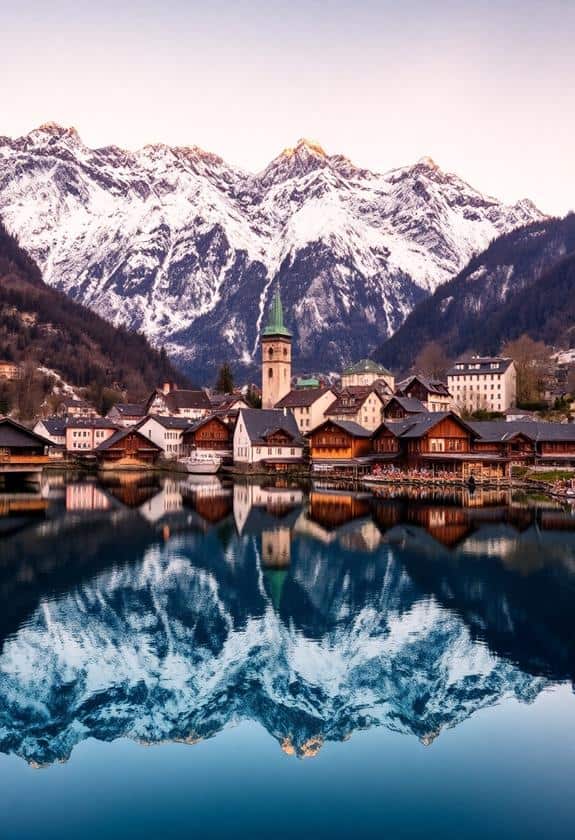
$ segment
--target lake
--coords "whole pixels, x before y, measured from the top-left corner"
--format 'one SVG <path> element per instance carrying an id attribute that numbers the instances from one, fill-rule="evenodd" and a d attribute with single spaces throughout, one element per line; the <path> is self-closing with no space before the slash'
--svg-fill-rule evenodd
<path id="1" fill-rule="evenodd" d="M 552 501 L 500 492 L 439 492 L 394 487 L 375 495 L 333 488 L 225 482 L 215 478 L 159 479 L 148 474 L 129 474 L 98 481 L 83 477 L 45 476 L 39 489 L 17 488 L 0 496 L 0 830 L 1 838 L 233 837 L 558 838 L 575 836 L 575 715 L 575 512 Z"/>

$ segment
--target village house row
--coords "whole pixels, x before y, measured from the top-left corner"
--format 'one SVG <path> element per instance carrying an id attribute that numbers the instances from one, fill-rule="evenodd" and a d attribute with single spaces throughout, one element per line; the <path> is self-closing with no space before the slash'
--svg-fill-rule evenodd
<path id="1" fill-rule="evenodd" d="M 62 401 L 62 416 L 39 420 L 31 433 L 11 421 L 2 421 L 1 447 L 4 452 L 10 452 L 10 438 L 28 434 L 30 447 L 50 444 L 52 457 L 64 456 L 96 460 L 100 465 L 148 464 L 185 457 L 198 450 L 217 453 L 225 465 L 242 472 L 312 471 L 322 473 L 368 473 L 379 467 L 392 467 L 454 473 L 464 478 L 499 479 L 509 477 L 511 464 L 575 465 L 575 424 L 546 423 L 524 418 L 515 408 L 516 374 L 512 359 L 474 357 L 456 362 L 443 383 L 417 374 L 397 383 L 392 373 L 371 360 L 362 360 L 344 370 L 337 388 L 312 379 L 292 381 L 292 337 L 284 322 L 279 289 L 275 290 L 268 322 L 262 333 L 262 409 L 250 408 L 242 394 L 211 394 L 204 389 L 183 390 L 168 382 L 152 392 L 144 404 L 116 404 L 104 419 L 87 402 L 72 398 Z M 463 420 L 460 413 L 481 407 L 506 414 L 506 420 L 475 422 Z"/>

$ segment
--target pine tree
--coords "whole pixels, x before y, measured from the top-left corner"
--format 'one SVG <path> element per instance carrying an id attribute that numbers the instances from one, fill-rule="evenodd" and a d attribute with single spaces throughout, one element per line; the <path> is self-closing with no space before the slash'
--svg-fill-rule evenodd
<path id="1" fill-rule="evenodd" d="M 218 393 L 222 393 L 229 394 L 233 393 L 234 387 L 234 380 L 232 371 L 230 366 L 226 361 L 219 370 L 218 377 L 216 382 L 215 389 Z"/>

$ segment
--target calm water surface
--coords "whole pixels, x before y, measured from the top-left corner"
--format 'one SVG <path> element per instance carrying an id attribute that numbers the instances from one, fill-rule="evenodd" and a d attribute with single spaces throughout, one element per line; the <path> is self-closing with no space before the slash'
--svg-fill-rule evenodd
<path id="1" fill-rule="evenodd" d="M 398 492 L 379 497 L 330 489 L 226 484 L 211 478 L 180 482 L 135 475 L 100 482 L 50 477 L 38 493 L 18 491 L 0 497 L 0 838 L 133 837 L 351 837 L 558 838 L 575 836 L 575 513 L 550 502 L 498 494 L 449 496 Z"/>

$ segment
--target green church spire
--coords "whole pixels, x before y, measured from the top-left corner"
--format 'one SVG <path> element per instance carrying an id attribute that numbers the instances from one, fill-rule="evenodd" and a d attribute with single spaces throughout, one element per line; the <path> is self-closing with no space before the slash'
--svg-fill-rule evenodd
<path id="1" fill-rule="evenodd" d="M 283 315 L 283 309 L 278 282 L 276 284 L 274 295 L 269 313 L 268 322 L 263 331 L 263 336 L 280 336 L 291 337 L 291 333 L 284 324 Z"/>

